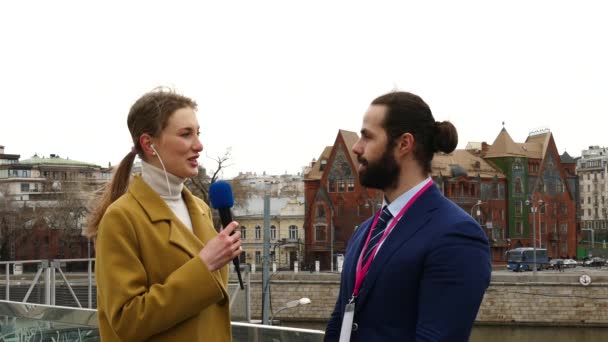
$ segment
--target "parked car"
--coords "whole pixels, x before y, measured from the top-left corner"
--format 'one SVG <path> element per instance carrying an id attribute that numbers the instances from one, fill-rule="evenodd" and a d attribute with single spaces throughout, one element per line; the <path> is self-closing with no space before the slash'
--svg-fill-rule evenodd
<path id="1" fill-rule="evenodd" d="M 563 261 L 564 267 L 569 268 L 574 268 L 578 265 L 576 260 L 570 259 L 564 259 Z"/>
<path id="2" fill-rule="evenodd" d="M 546 267 L 549 269 L 557 269 L 558 267 L 558 263 L 561 262 L 563 267 L 563 264 L 564 266 L 563 259 L 552 259 L 549 261 L 549 265 Z"/>
<path id="3" fill-rule="evenodd" d="M 606 260 L 600 257 L 593 257 L 589 259 L 585 261 L 584 260 L 583 266 L 588 267 L 600 267 L 606 264 Z"/>

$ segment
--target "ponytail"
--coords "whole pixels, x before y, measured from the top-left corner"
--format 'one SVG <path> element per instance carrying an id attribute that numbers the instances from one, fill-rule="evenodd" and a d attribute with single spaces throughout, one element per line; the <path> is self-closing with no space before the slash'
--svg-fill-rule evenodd
<path id="1" fill-rule="evenodd" d="M 134 148 L 121 161 L 110 182 L 105 186 L 101 195 L 95 206 L 87 218 L 86 224 L 81 234 L 90 239 L 96 238 L 99 224 L 108 207 L 116 200 L 126 192 L 130 181 L 130 175 L 134 160 L 137 154 Z"/>

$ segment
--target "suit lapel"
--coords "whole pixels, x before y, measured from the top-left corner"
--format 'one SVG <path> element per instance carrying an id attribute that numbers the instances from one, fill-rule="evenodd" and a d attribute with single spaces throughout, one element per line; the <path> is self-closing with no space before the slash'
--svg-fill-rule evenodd
<path id="1" fill-rule="evenodd" d="M 369 270 L 362 285 L 357 302 L 357 310 L 359 310 L 369 294 L 382 271 L 383 265 L 387 265 L 394 253 L 398 250 L 419 231 L 424 228 L 425 223 L 429 221 L 433 210 L 435 209 L 436 197 L 439 193 L 435 186 L 431 186 L 407 211 L 384 242 L 373 260 Z"/>
<path id="2" fill-rule="evenodd" d="M 351 295 L 354 289 L 355 282 L 358 262 L 360 254 L 365 243 L 365 241 L 371 225 L 372 219 L 368 219 L 367 221 L 361 224 L 353 236 L 352 245 L 353 250 L 352 255 L 347 266 L 342 272 L 347 272 L 348 282 L 347 280 L 348 286 L 349 296 Z"/>

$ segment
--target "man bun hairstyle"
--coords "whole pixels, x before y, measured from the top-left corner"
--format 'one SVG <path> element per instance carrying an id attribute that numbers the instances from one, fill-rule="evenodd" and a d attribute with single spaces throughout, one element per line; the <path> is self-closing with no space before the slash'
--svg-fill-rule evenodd
<path id="1" fill-rule="evenodd" d="M 396 141 L 403 133 L 409 133 L 413 135 L 415 141 L 414 154 L 415 158 L 423 168 L 426 173 L 431 173 L 431 165 L 434 154 L 437 152 L 451 153 L 456 148 L 458 141 L 458 136 L 457 131 L 454 125 L 448 121 L 436 122 L 430 108 L 420 97 L 414 94 L 407 92 L 396 91 L 381 96 L 372 101 L 371 105 L 383 105 L 387 107 L 383 127 L 387 133 L 388 137 L 387 149 L 394 147 Z"/>

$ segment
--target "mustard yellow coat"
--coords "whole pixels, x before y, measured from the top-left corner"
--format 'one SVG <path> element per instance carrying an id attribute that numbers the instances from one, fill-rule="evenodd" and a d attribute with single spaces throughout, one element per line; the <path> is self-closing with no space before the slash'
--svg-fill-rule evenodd
<path id="1" fill-rule="evenodd" d="M 203 201 L 195 197 L 184 187 L 182 194 L 189 211 L 193 227 L 193 233 L 186 228 L 155 191 L 146 184 L 139 176 L 135 176 L 126 193 L 109 207 L 100 223 L 96 243 L 96 273 L 99 328 L 103 342 L 122 341 L 126 342 L 145 341 L 231 341 L 229 303 L 227 289 L 228 271 L 227 266 L 211 273 L 198 255 L 204 244 L 217 234 L 212 225 L 210 209 Z"/>

